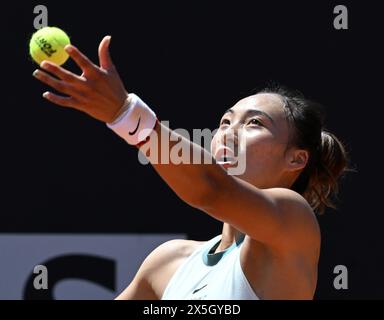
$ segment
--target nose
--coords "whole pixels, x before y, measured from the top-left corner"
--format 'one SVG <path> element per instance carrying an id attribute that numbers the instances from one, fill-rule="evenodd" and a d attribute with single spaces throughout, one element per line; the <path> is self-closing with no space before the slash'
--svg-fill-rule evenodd
<path id="1" fill-rule="evenodd" d="M 237 149 L 238 141 L 238 131 L 241 130 L 237 127 L 239 126 L 233 125 L 235 126 L 230 126 L 227 128 L 226 128 L 221 137 L 221 144 L 230 148 L 231 149 L 235 152 L 238 152 L 234 149 Z"/>

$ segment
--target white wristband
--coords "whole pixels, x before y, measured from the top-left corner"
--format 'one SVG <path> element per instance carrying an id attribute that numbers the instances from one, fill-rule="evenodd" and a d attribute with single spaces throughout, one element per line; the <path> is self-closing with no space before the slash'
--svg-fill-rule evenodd
<path id="1" fill-rule="evenodd" d="M 125 103 L 128 104 L 127 108 L 116 120 L 111 123 L 107 123 L 107 126 L 128 143 L 132 145 L 136 145 L 145 140 L 152 132 L 156 124 L 157 118 L 155 113 L 149 108 L 147 104 L 143 101 L 134 93 L 130 93 Z"/>

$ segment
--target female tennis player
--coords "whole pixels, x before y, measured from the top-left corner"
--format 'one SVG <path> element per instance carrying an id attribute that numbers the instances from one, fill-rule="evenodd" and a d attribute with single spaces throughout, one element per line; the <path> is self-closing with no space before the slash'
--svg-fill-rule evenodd
<path id="1" fill-rule="evenodd" d="M 192 153 L 212 158 L 212 164 L 159 163 L 148 157 L 158 174 L 184 202 L 223 222 L 222 233 L 209 241 L 173 240 L 160 245 L 145 259 L 131 283 L 116 299 L 312 299 L 316 288 L 318 263 L 320 250 L 320 232 L 315 213 L 323 211 L 325 207 L 332 206 L 331 198 L 338 190 L 338 180 L 347 168 L 347 155 L 341 142 L 332 134 L 324 129 L 323 116 L 317 105 L 301 96 L 295 95 L 279 90 L 258 93 L 240 100 L 222 116 L 219 129 L 213 139 L 210 153 L 160 123 L 155 114 L 137 95 L 127 92 L 110 57 L 109 46 L 111 37 L 107 36 L 101 42 L 99 48 L 99 66 L 94 64 L 74 46 L 68 45 L 65 49 L 82 70 L 82 75 L 78 75 L 47 61 L 42 62 L 40 69 L 33 72 L 36 78 L 64 95 L 47 92 L 42 95 L 55 104 L 80 110 L 103 122 L 131 145 L 140 146 L 157 141 L 159 149 L 166 147 L 170 150 L 177 143 Z M 245 142 L 246 166 L 244 172 L 238 176 L 227 174 L 229 169 L 235 167 L 239 152 L 240 134 Z M 162 146 L 159 137 L 164 132 L 177 138 Z"/>

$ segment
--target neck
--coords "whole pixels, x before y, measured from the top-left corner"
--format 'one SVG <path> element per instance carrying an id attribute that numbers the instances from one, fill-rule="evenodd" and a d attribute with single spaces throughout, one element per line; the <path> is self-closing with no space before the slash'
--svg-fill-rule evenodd
<path id="1" fill-rule="evenodd" d="M 226 249 L 233 244 L 233 243 L 241 238 L 243 234 L 238 230 L 232 226 L 226 223 L 223 224 L 222 234 L 222 238 L 220 243 L 215 252 L 219 252 Z"/>
<path id="2" fill-rule="evenodd" d="M 296 171 L 284 171 L 277 175 L 273 177 L 269 176 L 264 179 L 260 180 L 260 176 L 256 176 L 256 175 L 251 173 L 242 175 L 237 177 L 244 181 L 248 182 L 254 186 L 259 189 L 282 188 L 291 189 L 292 186 L 298 178 L 304 169 Z"/>

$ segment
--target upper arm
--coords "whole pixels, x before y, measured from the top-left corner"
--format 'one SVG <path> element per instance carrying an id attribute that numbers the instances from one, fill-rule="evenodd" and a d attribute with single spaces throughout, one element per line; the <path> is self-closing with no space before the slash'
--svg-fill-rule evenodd
<path id="1" fill-rule="evenodd" d="M 143 278 L 139 276 L 138 277 L 136 276 L 130 284 L 121 294 L 116 297 L 116 300 L 154 300 L 159 299 L 155 295 L 152 289 L 148 286 L 148 282 Z"/>
<path id="2" fill-rule="evenodd" d="M 151 266 L 156 258 L 156 248 L 143 262 L 140 267 L 135 276 L 131 282 L 128 286 L 121 294 L 116 297 L 116 300 L 153 300 L 158 299 L 154 291 L 149 282 L 150 270 Z"/>
<path id="3" fill-rule="evenodd" d="M 286 245 L 290 242 L 298 242 L 302 239 L 308 239 L 312 234 L 316 240 L 319 234 L 318 224 L 315 216 L 310 206 L 302 196 L 292 190 L 284 188 L 260 189 L 238 178 L 226 175 L 227 176 L 217 181 L 206 201 L 202 203 L 201 209 L 220 220 L 228 223 L 253 239 L 268 245 L 275 246 Z"/>
<path id="4" fill-rule="evenodd" d="M 116 299 L 119 300 L 151 300 L 160 299 L 162 294 L 163 290 L 171 277 L 179 259 L 187 252 L 190 246 L 188 240 L 182 240 L 176 239 L 165 242 L 152 251 L 143 262 L 134 278 L 130 284 Z"/>

